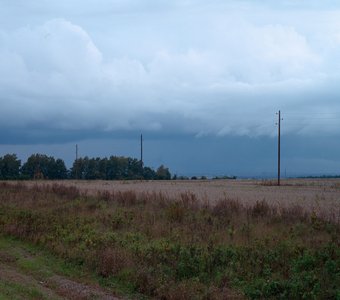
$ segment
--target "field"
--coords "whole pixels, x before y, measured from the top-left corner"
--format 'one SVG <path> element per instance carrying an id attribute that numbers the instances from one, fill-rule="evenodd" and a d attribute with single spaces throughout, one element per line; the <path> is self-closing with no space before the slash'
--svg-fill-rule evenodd
<path id="1" fill-rule="evenodd" d="M 99 180 L 91 181 L 59 181 L 59 183 L 68 186 L 76 186 L 79 190 L 91 195 L 95 195 L 100 191 L 119 191 L 123 192 L 132 191 L 138 193 L 150 193 L 148 194 L 160 193 L 164 196 L 171 199 L 178 199 L 182 194 L 189 193 L 195 196 L 198 201 L 203 202 L 215 203 L 219 200 L 226 199 L 234 199 L 245 205 L 253 205 L 258 201 L 265 200 L 268 204 L 283 208 L 289 207 L 293 205 L 300 205 L 305 210 L 309 212 L 315 211 L 321 216 L 327 218 L 340 218 L 340 179 L 290 179 L 288 180 L 282 180 L 280 187 L 276 186 L 276 181 L 246 180 L 205 180 L 149 181 L 103 181 Z M 38 182 L 30 181 L 24 183 L 29 186 L 40 184 L 56 183 L 56 181 L 46 181 Z"/>
<path id="2" fill-rule="evenodd" d="M 17 274 L 14 278 L 40 277 L 42 282 L 53 282 L 46 287 L 53 290 L 33 291 L 32 299 L 50 292 L 57 297 L 73 299 L 77 286 L 85 284 L 87 289 L 96 293 L 77 297 L 84 299 L 114 295 L 122 298 L 193 299 L 340 299 L 340 180 L 304 180 L 284 180 L 280 188 L 270 181 L 236 180 L 178 181 L 42 181 L 6 182 L 0 183 L 0 229 L 2 234 L 0 246 L 0 266 Z M 59 268 L 44 266 L 40 269 L 53 269 L 47 274 L 34 270 L 23 269 L 17 262 L 27 257 L 27 249 L 33 249 L 37 256 L 49 255 L 58 261 Z M 4 283 L 5 277 L 0 271 L 0 295 L 6 300 L 4 289 L 12 285 L 18 299 L 24 299 L 16 281 Z M 70 288 L 61 294 L 54 279 L 70 280 Z M 16 259 L 6 259 L 10 248 L 21 248 L 15 255 Z M 63 263 L 73 271 L 64 273 Z"/>

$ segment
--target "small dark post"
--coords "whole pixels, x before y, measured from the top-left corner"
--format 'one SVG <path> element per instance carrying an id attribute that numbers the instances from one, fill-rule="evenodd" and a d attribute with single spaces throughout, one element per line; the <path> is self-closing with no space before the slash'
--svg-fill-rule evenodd
<path id="1" fill-rule="evenodd" d="M 280 186 L 280 154 L 281 156 L 280 150 L 281 144 L 280 140 L 281 130 L 281 113 L 279 109 L 278 116 L 278 186 Z"/>

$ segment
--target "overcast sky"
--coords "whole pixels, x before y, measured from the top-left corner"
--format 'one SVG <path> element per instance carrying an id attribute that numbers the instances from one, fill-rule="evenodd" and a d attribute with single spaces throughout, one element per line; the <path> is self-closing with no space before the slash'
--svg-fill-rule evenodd
<path id="1" fill-rule="evenodd" d="M 289 174 L 316 173 L 340 173 L 340 138 L 340 5 L 338 1 L 290 0 L 235 1 L 217 0 L 206 1 L 200 0 L 61 0 L 57 1 L 37 0 L 0 0 L 0 101 L 1 107 L 0 130 L 0 154 L 15 152 L 24 159 L 33 152 L 43 152 L 63 158 L 70 164 L 74 158 L 74 144 L 78 142 L 82 155 L 130 155 L 138 157 L 138 136 L 143 131 L 146 145 L 146 163 L 155 167 L 163 162 L 174 172 L 185 174 L 222 174 L 261 175 L 275 172 L 276 138 L 276 112 L 280 109 L 283 115 L 283 163 Z"/>

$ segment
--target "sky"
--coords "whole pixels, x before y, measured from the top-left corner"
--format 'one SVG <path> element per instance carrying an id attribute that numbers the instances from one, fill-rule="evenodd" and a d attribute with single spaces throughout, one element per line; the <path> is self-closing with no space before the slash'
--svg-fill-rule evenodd
<path id="1" fill-rule="evenodd" d="M 79 145 L 79 155 L 98 156 L 121 155 L 139 157 L 139 136 L 143 132 L 145 164 L 155 168 L 163 163 L 179 175 L 204 175 L 273 176 L 276 170 L 277 136 L 277 111 L 282 111 L 282 172 L 287 176 L 315 174 L 340 174 L 340 168 L 340 5 L 338 1 L 294 0 L 210 0 L 109 0 L 61 0 L 57 1 L 37 0 L 0 0 L 0 156 L 6 153 L 16 153 L 23 160 L 33 153 L 44 153 L 62 158 L 70 167 L 75 157 L 75 144 Z"/>

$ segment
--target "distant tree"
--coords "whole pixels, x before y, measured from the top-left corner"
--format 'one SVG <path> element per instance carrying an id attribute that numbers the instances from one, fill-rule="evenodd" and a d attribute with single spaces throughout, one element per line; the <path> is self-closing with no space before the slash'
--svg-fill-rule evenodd
<path id="1" fill-rule="evenodd" d="M 70 178 L 75 179 L 82 179 L 83 165 L 83 161 L 81 157 L 73 162 L 73 165 L 70 170 Z"/>
<path id="2" fill-rule="evenodd" d="M 143 169 L 139 160 L 131 158 L 128 158 L 128 178 L 131 179 L 143 179 Z"/>
<path id="3" fill-rule="evenodd" d="M 89 162 L 89 158 L 87 156 L 83 158 L 78 158 L 78 159 L 74 161 L 72 168 L 71 167 L 70 177 L 74 179 L 88 179 Z"/>
<path id="4" fill-rule="evenodd" d="M 98 164 L 98 170 L 100 178 L 100 179 L 107 180 L 108 178 L 108 160 L 106 157 L 102 159 L 101 158 Z"/>
<path id="5" fill-rule="evenodd" d="M 148 167 L 144 167 L 143 170 L 143 179 L 148 180 L 153 180 L 157 178 L 156 172 L 152 169 Z"/>
<path id="6" fill-rule="evenodd" d="M 5 180 L 18 179 L 20 175 L 21 160 L 17 158 L 16 154 L 7 154 L 3 157 L 0 157 L 0 179 Z"/>
<path id="7" fill-rule="evenodd" d="M 47 172 L 48 168 L 48 156 L 41 154 L 32 154 L 23 165 L 21 171 L 23 175 L 31 179 L 41 179 L 48 176 Z"/>
<path id="8" fill-rule="evenodd" d="M 119 166 L 119 162 L 117 157 L 113 156 L 112 156 L 108 159 L 107 164 L 107 179 L 111 180 L 118 179 L 121 177 L 121 172 L 122 172 Z"/>
<path id="9" fill-rule="evenodd" d="M 75 160 L 70 171 L 70 178 L 87 179 L 89 180 L 93 179 L 116 180 L 144 179 L 148 180 L 159 179 L 170 179 L 171 175 L 168 169 L 162 166 L 158 169 L 158 173 L 148 167 L 143 167 L 138 159 L 127 157 L 122 157 L 112 156 L 109 158 L 92 158 L 86 157 Z"/>
<path id="10" fill-rule="evenodd" d="M 167 168 L 162 165 L 157 169 L 156 173 L 157 179 L 162 180 L 170 180 L 171 178 L 171 173 L 170 173 L 168 168 Z"/>
<path id="11" fill-rule="evenodd" d="M 50 170 L 51 174 L 51 179 L 66 179 L 68 176 L 68 171 L 63 160 L 61 159 L 56 159 L 54 165 L 52 166 L 52 170 Z"/>
<path id="12" fill-rule="evenodd" d="M 67 179 L 67 170 L 64 161 L 60 159 L 55 160 L 55 157 L 49 156 L 42 154 L 32 154 L 28 159 L 21 169 L 22 174 L 26 177 L 32 179 Z"/>
<path id="13" fill-rule="evenodd" d="M 86 174 L 85 178 L 88 179 L 92 180 L 95 179 L 100 179 L 99 176 L 98 168 L 99 158 L 90 158 L 92 159 L 88 159 L 87 164 Z"/>

